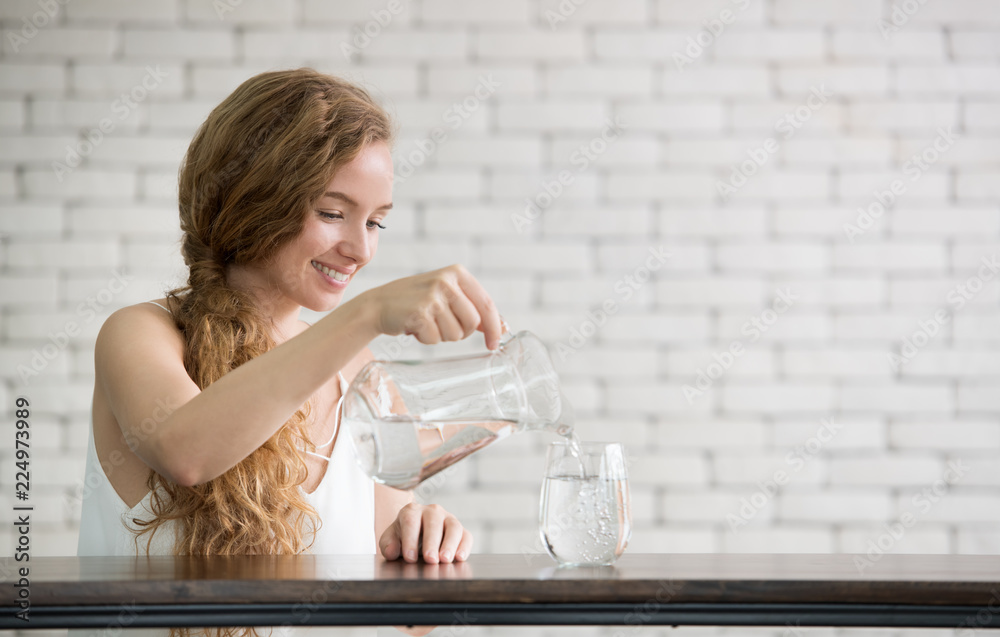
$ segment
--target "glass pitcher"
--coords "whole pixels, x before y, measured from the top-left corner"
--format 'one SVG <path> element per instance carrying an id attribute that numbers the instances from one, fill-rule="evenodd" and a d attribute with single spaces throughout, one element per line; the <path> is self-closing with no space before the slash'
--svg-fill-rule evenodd
<path id="1" fill-rule="evenodd" d="M 522 331 L 505 339 L 496 350 L 485 354 L 423 361 L 371 361 L 357 375 L 344 397 L 342 419 L 350 436 L 359 465 L 374 481 L 401 489 L 410 489 L 473 452 L 514 433 L 526 430 L 547 430 L 566 436 L 572 436 L 572 411 L 564 396 L 545 345 L 530 332 Z"/>

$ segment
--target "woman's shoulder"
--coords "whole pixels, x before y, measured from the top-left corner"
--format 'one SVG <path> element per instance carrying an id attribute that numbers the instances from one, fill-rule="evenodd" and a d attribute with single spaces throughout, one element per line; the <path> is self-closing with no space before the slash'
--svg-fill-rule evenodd
<path id="1" fill-rule="evenodd" d="M 155 300 L 145 301 L 122 307 L 112 313 L 105 321 L 105 326 L 109 325 L 113 328 L 119 328 L 130 324 L 147 322 L 151 319 L 155 319 L 157 323 L 174 324 L 173 315 L 169 299 L 161 298 Z"/>
<path id="2" fill-rule="evenodd" d="M 139 343 L 163 346 L 183 349 L 184 340 L 181 332 L 175 323 L 172 314 L 166 308 L 170 307 L 166 299 L 156 299 L 159 306 L 151 302 L 143 302 L 121 308 L 112 313 L 105 321 L 98 334 L 94 353 L 99 357 L 103 351 L 115 351 L 122 347 L 132 347 Z"/>

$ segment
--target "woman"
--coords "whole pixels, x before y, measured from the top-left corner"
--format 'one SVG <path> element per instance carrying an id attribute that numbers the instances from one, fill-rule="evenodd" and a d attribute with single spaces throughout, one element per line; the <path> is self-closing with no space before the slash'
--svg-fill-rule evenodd
<path id="1" fill-rule="evenodd" d="M 373 484 L 357 467 L 339 427 L 337 405 L 347 383 L 372 356 L 366 345 L 379 334 L 412 334 L 422 343 L 459 340 L 480 329 L 490 350 L 498 346 L 501 320 L 488 294 L 464 268 L 456 266 L 397 280 L 340 303 L 347 285 L 373 257 L 392 204 L 391 124 L 387 115 L 363 89 L 307 69 L 260 74 L 244 83 L 212 112 L 193 139 L 180 172 L 179 197 L 183 255 L 189 270 L 188 284 L 155 301 L 122 308 L 106 320 L 95 349 L 96 382 L 78 554 L 203 554 L 379 553 L 384 560 L 447 562 L 466 560 L 472 546 L 472 535 L 444 508 L 412 503 L 412 494 Z M 317 311 L 334 310 L 311 327 L 297 319 L 302 306 Z"/>

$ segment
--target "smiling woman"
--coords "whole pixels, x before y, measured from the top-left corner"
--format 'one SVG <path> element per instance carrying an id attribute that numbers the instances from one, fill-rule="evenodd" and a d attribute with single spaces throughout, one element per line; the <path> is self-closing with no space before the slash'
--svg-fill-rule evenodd
<path id="1" fill-rule="evenodd" d="M 302 306 L 317 311 L 328 310 L 339 303 L 350 280 L 374 255 L 378 245 L 379 232 L 386 228 L 382 223 L 392 206 L 392 162 L 389 147 L 385 140 L 377 139 L 358 150 L 357 155 L 333 175 L 322 195 L 308 208 L 299 234 L 271 258 L 260 263 L 234 264 L 229 273 L 231 282 L 238 288 L 254 287 L 269 290 L 267 304 L 286 303 L 295 316 L 289 315 L 292 329 L 297 321 L 297 309 Z"/>
<path id="2" fill-rule="evenodd" d="M 334 190 L 326 191 L 319 204 L 324 208 L 331 207 L 330 211 L 322 209 L 318 210 L 319 216 L 328 221 L 345 220 L 344 213 L 337 210 L 338 204 L 340 208 L 359 209 L 361 205 L 344 193 Z M 333 279 L 333 282 L 346 282 L 353 275 L 356 270 L 347 270 L 313 260 L 312 265 L 319 270 Z M 366 222 L 367 229 L 371 231 L 378 229 L 384 230 L 387 228 L 378 221 L 380 217 L 383 221 L 392 207 L 392 202 L 376 208 L 376 216 Z M 345 181 L 350 178 L 346 170 L 342 176 Z M 378 234 L 373 232 L 374 242 L 377 246 Z M 364 161 L 369 157 L 365 157 L 361 163 L 363 171 Z M 382 148 L 376 148 L 373 152 L 378 152 Z M 373 161 L 378 161 L 380 157 L 375 157 Z"/>
<path id="3" fill-rule="evenodd" d="M 413 333 L 423 344 L 462 339 L 480 329 L 491 349 L 498 345 L 501 320 L 487 292 L 459 264 L 391 282 L 342 303 L 343 293 L 358 271 L 373 259 L 393 201 L 390 119 L 363 89 L 308 69 L 266 73 L 249 79 L 213 111 L 192 140 L 180 174 L 179 201 L 183 256 L 190 272 L 187 283 L 158 300 L 120 309 L 103 324 L 95 350 L 96 380 L 78 553 L 82 555 L 151 554 L 211 555 L 300 553 L 305 552 L 380 554 L 381 559 L 439 563 L 467 558 L 473 538 L 455 517 L 437 505 L 415 505 L 410 494 L 371 483 L 350 456 L 349 439 L 339 437 L 338 403 L 350 379 L 372 356 L 366 344 L 380 334 Z M 311 327 L 297 318 L 302 307 L 330 313 Z"/>

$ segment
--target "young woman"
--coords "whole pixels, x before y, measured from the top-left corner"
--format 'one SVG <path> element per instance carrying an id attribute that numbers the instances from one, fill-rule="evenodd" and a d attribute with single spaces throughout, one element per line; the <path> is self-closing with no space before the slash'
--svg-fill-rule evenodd
<path id="1" fill-rule="evenodd" d="M 350 281 L 374 256 L 392 204 L 391 122 L 364 89 L 308 69 L 264 73 L 248 80 L 212 111 L 193 139 L 180 172 L 179 200 L 183 255 L 189 270 L 188 284 L 157 300 L 124 308 L 111 315 L 100 331 L 95 350 L 96 379 L 79 548 L 79 555 L 367 553 L 386 559 L 436 563 L 466 560 L 473 537 L 454 516 L 438 506 L 414 504 L 411 494 L 374 484 L 358 469 L 338 419 L 338 402 L 348 382 L 372 356 L 366 345 L 379 334 L 412 334 L 422 343 L 459 340 L 481 330 L 490 349 L 498 347 L 501 320 L 489 295 L 465 269 L 458 265 L 394 281 L 340 303 Z M 298 319 L 300 308 L 332 312 L 311 326 Z"/>

